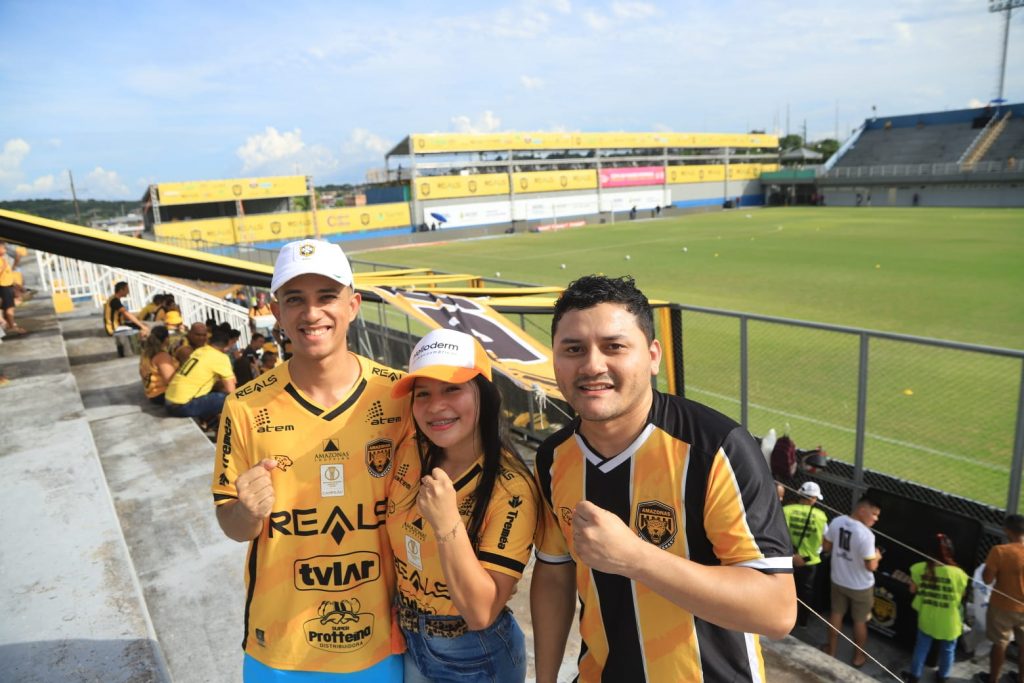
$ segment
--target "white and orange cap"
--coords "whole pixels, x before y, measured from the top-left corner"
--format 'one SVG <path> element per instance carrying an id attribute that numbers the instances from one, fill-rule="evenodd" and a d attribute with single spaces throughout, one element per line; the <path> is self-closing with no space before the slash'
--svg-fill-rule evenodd
<path id="1" fill-rule="evenodd" d="M 481 344 L 471 335 L 451 329 L 437 329 L 428 333 L 415 345 L 410 358 L 408 373 L 393 386 L 391 394 L 394 399 L 411 393 L 416 377 L 423 377 L 455 384 L 469 381 L 478 375 L 482 375 L 490 381 L 492 377 L 490 361 Z"/>
<path id="2" fill-rule="evenodd" d="M 305 239 L 285 244 L 281 249 L 276 260 L 271 286 L 271 291 L 276 294 L 279 288 L 296 277 L 307 274 L 319 274 L 334 280 L 345 286 L 353 285 L 353 275 L 349 261 L 339 245 L 321 240 Z"/>

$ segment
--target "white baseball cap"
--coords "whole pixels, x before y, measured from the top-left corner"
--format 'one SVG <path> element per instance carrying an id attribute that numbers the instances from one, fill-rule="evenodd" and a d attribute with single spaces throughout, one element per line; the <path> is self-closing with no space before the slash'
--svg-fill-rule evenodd
<path id="1" fill-rule="evenodd" d="M 454 384 L 463 383 L 469 381 L 478 375 L 483 375 L 488 381 L 492 378 L 490 361 L 481 344 L 471 335 L 451 329 L 436 329 L 424 336 L 416 345 L 411 354 L 408 373 L 393 386 L 391 394 L 394 399 L 411 393 L 416 377 L 430 378 Z"/>
<path id="2" fill-rule="evenodd" d="M 347 287 L 353 285 L 353 275 L 349 261 L 339 245 L 321 240 L 306 239 L 285 244 L 281 249 L 276 261 L 270 290 L 276 294 L 279 288 L 296 277 L 307 274 L 318 274 L 332 279 Z"/>
<path id="3" fill-rule="evenodd" d="M 799 495 L 806 498 L 816 498 L 819 500 L 823 500 L 823 498 L 820 487 L 816 482 L 807 481 L 801 485 L 798 491 Z"/>

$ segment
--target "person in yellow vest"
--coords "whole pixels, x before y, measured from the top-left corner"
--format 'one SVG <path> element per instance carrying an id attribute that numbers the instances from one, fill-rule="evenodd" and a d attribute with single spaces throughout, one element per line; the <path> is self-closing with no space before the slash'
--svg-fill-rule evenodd
<path id="1" fill-rule="evenodd" d="M 224 351 L 229 343 L 227 331 L 217 328 L 208 343 L 194 350 L 180 366 L 168 385 L 165 394 L 166 406 L 169 414 L 176 417 L 191 417 L 207 423 L 219 417 L 226 396 L 235 390 L 236 384 L 230 359 Z"/>
<path id="2" fill-rule="evenodd" d="M 410 395 L 417 437 L 407 441 L 396 457 L 396 474 L 389 491 L 387 528 L 397 571 L 399 622 L 406 640 L 405 683 L 427 683 L 440 680 L 485 680 L 497 683 L 522 683 L 526 675 L 525 636 L 507 606 L 529 560 L 539 512 L 539 496 L 529 468 L 508 440 L 501 409 L 501 394 L 491 379 L 491 363 L 482 345 L 471 335 L 451 329 L 437 329 L 424 336 L 413 349 L 408 372 L 392 389 L 393 398 Z M 429 584 L 419 579 L 423 576 L 433 577 Z"/>
<path id="3" fill-rule="evenodd" d="M 362 303 L 347 259 L 338 244 L 307 239 L 285 244 L 276 261 L 272 283 L 274 315 L 293 342 L 293 357 L 238 389 L 225 402 L 217 439 L 211 488 L 219 524 L 227 537 L 248 544 L 242 678 L 245 683 L 401 682 L 403 669 L 401 637 L 391 615 L 395 589 L 395 566 L 386 532 L 387 488 L 395 472 L 394 457 L 412 431 L 409 402 L 393 398 L 390 390 L 401 374 L 348 350 L 347 333 Z"/>
<path id="4" fill-rule="evenodd" d="M 797 626 L 806 627 L 809 616 L 808 606 L 814 605 L 813 591 L 817 569 L 821 562 L 821 554 L 823 538 L 828 526 L 826 514 L 816 504 L 823 499 L 820 487 L 817 483 L 809 481 L 803 483 L 798 491 L 799 500 L 782 508 L 794 549 L 793 560 L 797 597 L 802 602 L 798 603 Z"/>
<path id="5" fill-rule="evenodd" d="M 7 260 L 7 244 L 0 241 L 0 310 L 2 310 L 3 320 L 6 334 L 25 334 L 28 332 L 15 322 L 15 276 L 13 268 Z"/>
<path id="6" fill-rule="evenodd" d="M 129 284 L 123 280 L 115 283 L 114 294 L 105 302 L 103 316 L 105 329 L 108 335 L 113 335 L 120 328 L 132 328 L 138 330 L 144 338 L 148 333 L 148 326 L 143 322 L 123 304 L 122 299 L 129 295 Z"/>
<path id="7" fill-rule="evenodd" d="M 914 595 L 912 606 L 918 614 L 918 631 L 913 653 L 909 675 L 904 679 L 911 683 L 916 683 L 922 675 L 927 655 L 934 640 L 939 649 L 937 681 L 947 681 L 953 664 L 956 643 L 962 632 L 961 607 L 970 578 L 957 564 L 952 540 L 945 534 L 939 533 L 934 536 L 932 547 L 928 548 L 929 559 L 910 566 L 910 590 Z"/>
<path id="8" fill-rule="evenodd" d="M 165 405 L 165 392 L 179 365 L 168 351 L 169 334 L 166 327 L 156 326 L 144 344 L 140 357 L 139 372 L 142 380 L 146 398 L 154 405 Z"/>

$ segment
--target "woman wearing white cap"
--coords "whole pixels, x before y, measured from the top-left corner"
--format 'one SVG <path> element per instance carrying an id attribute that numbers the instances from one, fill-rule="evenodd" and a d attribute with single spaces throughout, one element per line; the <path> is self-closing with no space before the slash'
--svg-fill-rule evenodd
<path id="1" fill-rule="evenodd" d="M 538 514 L 538 498 L 529 469 L 504 437 L 500 392 L 491 380 L 490 362 L 480 343 L 468 334 L 446 329 L 429 332 L 413 349 L 408 374 L 393 386 L 392 396 L 411 395 L 417 437 L 398 452 L 396 472 L 389 494 L 387 529 L 396 560 L 398 620 L 406 639 L 405 683 L 428 681 L 523 681 L 527 670 L 524 635 L 506 605 L 522 575 L 530 552 Z"/>

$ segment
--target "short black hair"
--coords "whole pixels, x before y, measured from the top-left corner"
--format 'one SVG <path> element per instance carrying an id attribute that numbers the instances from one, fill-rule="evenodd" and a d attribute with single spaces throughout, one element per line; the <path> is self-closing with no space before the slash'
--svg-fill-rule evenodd
<path id="1" fill-rule="evenodd" d="M 212 329 L 210 335 L 208 343 L 214 346 L 226 346 L 230 342 L 229 331 L 217 326 Z"/>
<path id="2" fill-rule="evenodd" d="M 634 279 L 630 276 L 624 276 L 613 278 L 601 275 L 588 275 L 571 282 L 556 301 L 551 326 L 552 342 L 554 339 L 558 324 L 565 313 L 572 310 L 585 310 L 602 303 L 611 303 L 623 305 L 636 319 L 637 324 L 643 332 L 649 344 L 654 340 L 653 312 L 646 296 L 636 287 Z"/>
<path id="3" fill-rule="evenodd" d="M 1005 517 L 1004 524 L 1004 528 L 1009 531 L 1019 535 L 1024 535 L 1024 516 L 1017 514 L 1010 514 Z"/>
<path id="4" fill-rule="evenodd" d="M 863 494 L 858 500 L 855 507 L 868 506 L 881 510 L 881 507 L 875 499 L 868 494 Z"/>
<path id="5" fill-rule="evenodd" d="M 234 340 L 239 339 L 241 335 L 241 331 L 233 328 L 229 328 L 229 339 Z"/>
<path id="6" fill-rule="evenodd" d="M 114 286 L 114 290 L 115 292 L 123 289 L 128 287 L 128 285 L 127 281 L 118 281 Z"/>

